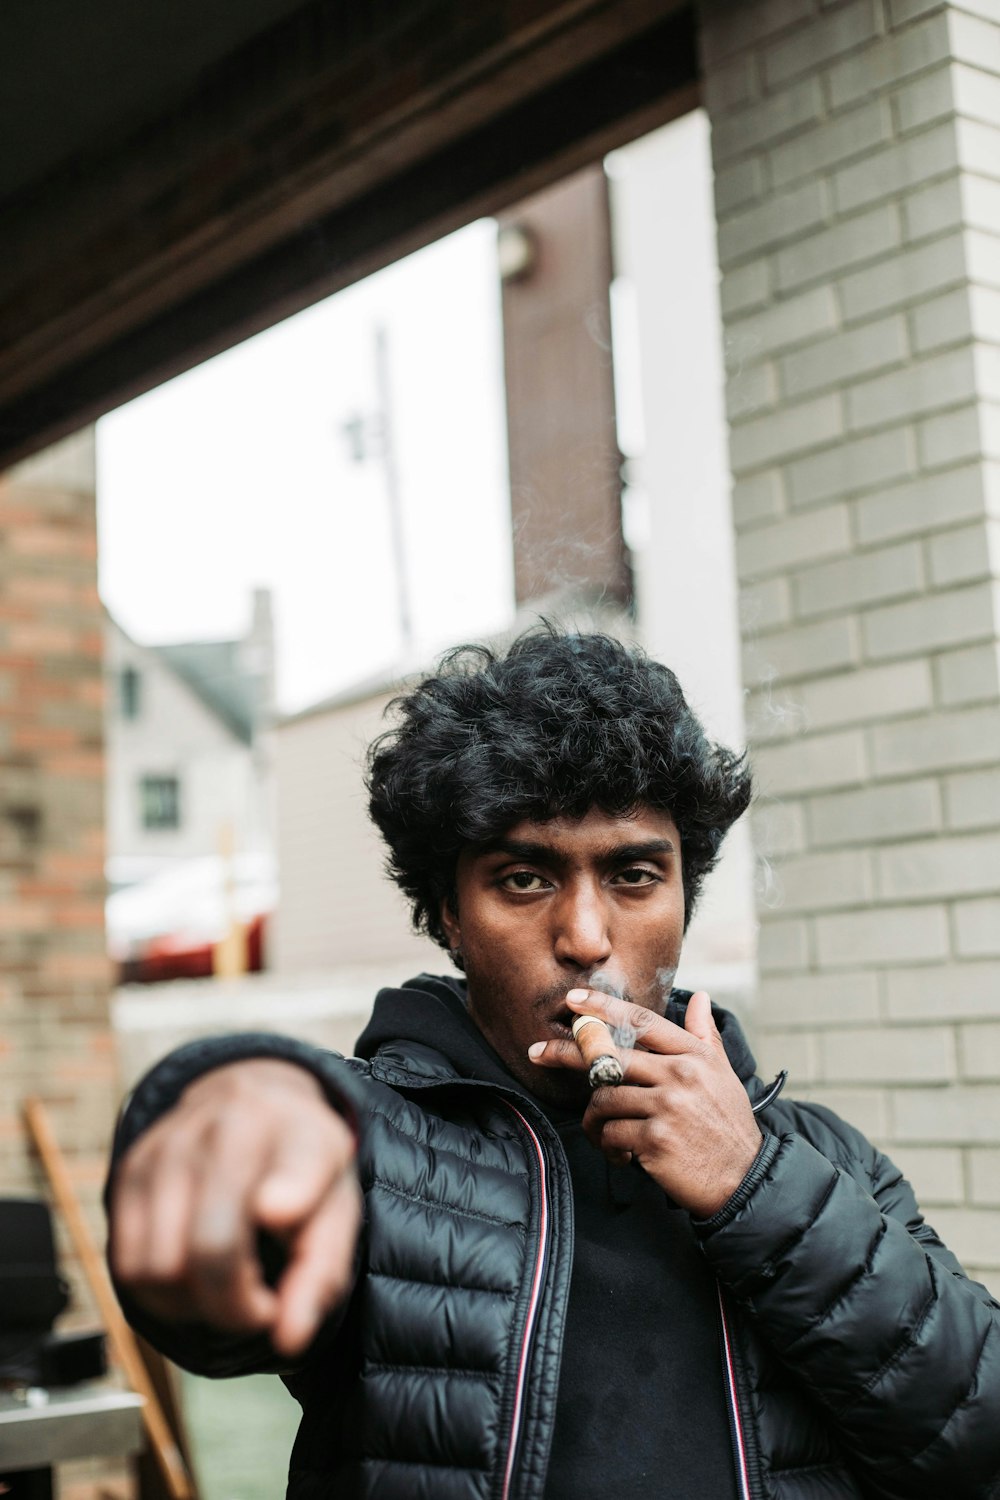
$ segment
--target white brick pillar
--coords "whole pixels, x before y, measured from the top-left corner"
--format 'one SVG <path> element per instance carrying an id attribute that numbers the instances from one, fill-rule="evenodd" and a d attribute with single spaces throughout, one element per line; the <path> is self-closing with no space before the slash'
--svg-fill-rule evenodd
<path id="1" fill-rule="evenodd" d="M 762 794 L 754 831 L 775 879 L 760 901 L 761 992 L 754 1033 L 766 1066 L 790 1065 L 795 1091 L 830 1103 L 888 1146 L 967 1265 L 1000 1284 L 1000 687 L 998 645 L 1000 546 L 1000 9 L 995 0 L 742 0 L 704 0 L 701 10 L 705 97 L 712 124 L 734 505 L 751 741 Z"/>

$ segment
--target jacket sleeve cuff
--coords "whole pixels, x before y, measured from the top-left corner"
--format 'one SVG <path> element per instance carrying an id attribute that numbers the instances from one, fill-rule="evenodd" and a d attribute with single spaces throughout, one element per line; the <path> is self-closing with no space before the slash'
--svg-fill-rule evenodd
<path id="1" fill-rule="evenodd" d="M 778 1139 L 769 1132 L 764 1132 L 758 1153 L 739 1186 L 723 1206 L 707 1220 L 692 1219 L 693 1226 L 700 1240 L 705 1241 L 714 1233 L 728 1224 L 737 1216 L 749 1200 L 757 1186 L 765 1177 L 778 1151 L 779 1145 Z"/>
<path id="2" fill-rule="evenodd" d="M 217 1068 L 241 1061 L 263 1058 L 287 1061 L 304 1068 L 317 1079 L 332 1108 L 342 1115 L 357 1135 L 361 1096 L 352 1069 L 342 1057 L 283 1034 L 247 1033 L 196 1040 L 174 1050 L 143 1077 L 124 1105 L 115 1134 L 111 1169 L 132 1144 L 177 1103 L 182 1093 L 196 1079 Z"/>

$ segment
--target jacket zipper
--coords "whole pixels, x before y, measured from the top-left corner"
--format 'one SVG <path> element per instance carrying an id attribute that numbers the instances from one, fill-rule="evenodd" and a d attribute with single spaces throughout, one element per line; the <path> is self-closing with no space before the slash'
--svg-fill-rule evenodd
<path id="1" fill-rule="evenodd" d="M 747 1445 L 739 1403 L 733 1345 L 721 1285 L 717 1283 L 717 1287 L 724 1371 L 727 1394 L 727 1408 L 734 1453 L 739 1500 L 753 1500 L 750 1484 Z"/>
<path id="2" fill-rule="evenodd" d="M 508 1451 L 501 1493 L 502 1500 L 509 1500 L 522 1430 L 530 1351 L 542 1297 L 542 1288 L 548 1255 L 548 1244 L 550 1229 L 549 1192 L 544 1152 L 539 1138 L 527 1120 L 513 1104 L 505 1100 L 507 1105 L 522 1123 L 535 1150 L 540 1178 L 540 1217 L 537 1250 L 528 1305 L 519 1353 L 513 1412 L 508 1442 Z"/>

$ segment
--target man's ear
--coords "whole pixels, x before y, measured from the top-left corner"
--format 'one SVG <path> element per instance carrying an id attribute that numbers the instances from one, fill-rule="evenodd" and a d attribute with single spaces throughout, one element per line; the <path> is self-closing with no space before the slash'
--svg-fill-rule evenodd
<path id="1" fill-rule="evenodd" d="M 454 896 L 443 898 L 440 909 L 441 923 L 447 938 L 449 949 L 454 950 L 460 948 L 461 942 L 460 928 L 457 913 L 454 909 Z"/>

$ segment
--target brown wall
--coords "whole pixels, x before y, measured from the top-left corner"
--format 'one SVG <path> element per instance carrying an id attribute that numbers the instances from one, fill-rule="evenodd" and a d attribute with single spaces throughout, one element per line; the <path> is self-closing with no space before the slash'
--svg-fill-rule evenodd
<path id="1" fill-rule="evenodd" d="M 536 255 L 529 271 L 503 285 L 504 343 L 516 596 L 519 603 L 584 585 L 620 601 L 628 596 L 628 578 L 621 533 L 620 483 L 611 356 L 609 291 L 611 256 L 607 187 L 602 166 L 598 163 L 527 199 L 499 221 L 526 231 Z"/>

